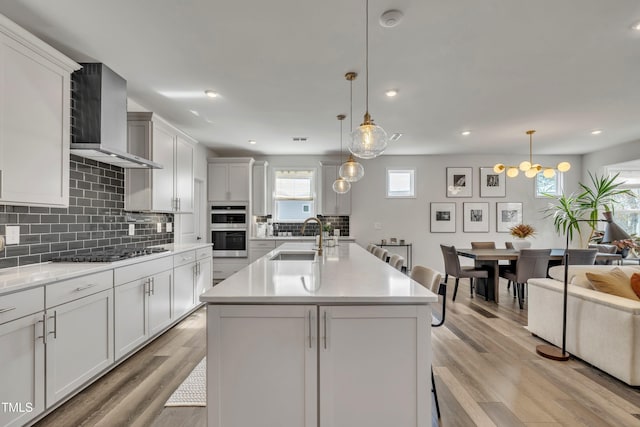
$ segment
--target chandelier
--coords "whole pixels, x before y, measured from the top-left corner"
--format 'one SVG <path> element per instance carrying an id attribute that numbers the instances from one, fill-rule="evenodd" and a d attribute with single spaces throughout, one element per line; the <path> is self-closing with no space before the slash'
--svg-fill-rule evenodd
<path id="1" fill-rule="evenodd" d="M 363 178 L 364 174 L 364 167 L 354 159 L 353 154 L 350 154 L 348 160 L 340 166 L 339 175 L 345 180 L 349 182 L 356 182 Z M 354 130 L 352 124 L 353 113 L 353 81 L 357 77 L 357 73 L 353 72 L 349 72 L 345 74 L 346 81 L 347 79 L 350 83 L 350 131 Z"/>
<path id="2" fill-rule="evenodd" d="M 555 176 L 556 171 L 563 172 L 570 170 L 571 166 L 569 162 L 560 162 L 556 167 L 544 166 L 537 163 L 533 163 L 532 154 L 532 137 L 536 130 L 529 130 L 525 133 L 529 136 L 529 160 L 524 160 L 517 166 L 507 166 L 501 163 L 496 164 L 493 168 L 495 173 L 501 173 L 506 170 L 506 175 L 511 178 L 518 176 L 519 172 L 520 171 L 524 172 L 525 176 L 529 178 L 534 178 L 538 173 L 542 172 L 544 177 L 551 178 Z"/>

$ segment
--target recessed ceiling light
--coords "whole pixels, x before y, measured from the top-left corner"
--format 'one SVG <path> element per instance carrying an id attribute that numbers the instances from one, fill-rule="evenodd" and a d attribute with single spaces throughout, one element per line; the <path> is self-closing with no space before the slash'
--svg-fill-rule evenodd
<path id="1" fill-rule="evenodd" d="M 602 130 L 596 129 L 598 130 L 594 130 L 590 133 L 593 135 L 598 135 L 602 133 Z"/>
<path id="2" fill-rule="evenodd" d="M 467 130 L 466 131 L 462 131 L 461 134 L 461 135 L 466 136 L 470 135 L 471 133 L 471 131 Z"/>
<path id="3" fill-rule="evenodd" d="M 196 116 L 200 116 L 201 115 L 197 112 L 199 111 L 194 110 L 190 110 L 191 113 Z"/>
<path id="4" fill-rule="evenodd" d="M 248 140 L 249 144 L 254 145 L 258 142 L 255 140 Z"/>
<path id="5" fill-rule="evenodd" d="M 216 92 L 212 90 L 205 90 L 205 94 L 209 97 L 212 98 L 216 98 L 220 96 L 219 93 Z"/>
<path id="6" fill-rule="evenodd" d="M 389 89 L 391 90 L 387 90 L 385 93 L 387 97 L 393 97 L 397 96 L 398 92 L 398 90 L 396 89 Z"/>

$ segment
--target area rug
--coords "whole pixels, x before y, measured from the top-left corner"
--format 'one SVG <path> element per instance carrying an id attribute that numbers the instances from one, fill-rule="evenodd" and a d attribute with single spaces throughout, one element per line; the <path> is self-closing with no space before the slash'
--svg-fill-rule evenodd
<path id="1" fill-rule="evenodd" d="M 193 370 L 189 375 L 171 396 L 165 404 L 165 406 L 206 406 L 206 356 Z"/>

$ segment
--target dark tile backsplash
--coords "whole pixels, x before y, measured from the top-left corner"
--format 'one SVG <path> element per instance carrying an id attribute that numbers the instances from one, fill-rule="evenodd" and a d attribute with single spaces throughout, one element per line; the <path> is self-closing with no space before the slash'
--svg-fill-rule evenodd
<path id="1" fill-rule="evenodd" d="M 124 212 L 124 170 L 119 167 L 97 162 L 72 155 L 70 163 L 70 195 L 68 208 L 29 207 L 22 206 L 0 205 L 0 235 L 5 235 L 5 225 L 16 225 L 20 227 L 20 245 L 8 245 L 4 251 L 0 253 L 0 268 L 12 267 L 49 261 L 53 257 L 66 255 L 85 254 L 97 251 L 136 246 L 147 246 L 172 243 L 174 238 L 173 232 L 167 234 L 165 224 L 162 233 L 156 232 L 156 223 L 174 222 L 173 214 L 150 214 Z M 130 223 L 135 223 L 135 236 L 128 236 L 128 228 Z"/>
<path id="2" fill-rule="evenodd" d="M 319 216 L 324 224 L 331 223 L 331 229 L 340 229 L 341 236 L 350 236 L 349 225 L 350 216 Z M 302 236 L 301 229 L 303 224 L 299 223 L 284 223 L 274 223 L 274 235 L 276 236 L 282 232 L 291 232 L 293 236 Z M 307 236 L 313 236 L 318 234 L 318 227 L 316 223 L 309 223 L 306 228 L 304 235 Z M 267 222 L 267 216 L 256 216 L 256 222 Z"/>

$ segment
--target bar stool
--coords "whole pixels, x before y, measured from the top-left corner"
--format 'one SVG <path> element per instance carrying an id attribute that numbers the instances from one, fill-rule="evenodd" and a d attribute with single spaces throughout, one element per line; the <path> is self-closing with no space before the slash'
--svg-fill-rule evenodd
<path id="1" fill-rule="evenodd" d="M 401 256 L 397 254 L 392 254 L 389 259 L 389 265 L 400 271 L 403 271 L 404 263 L 405 261 L 404 257 Z"/>

